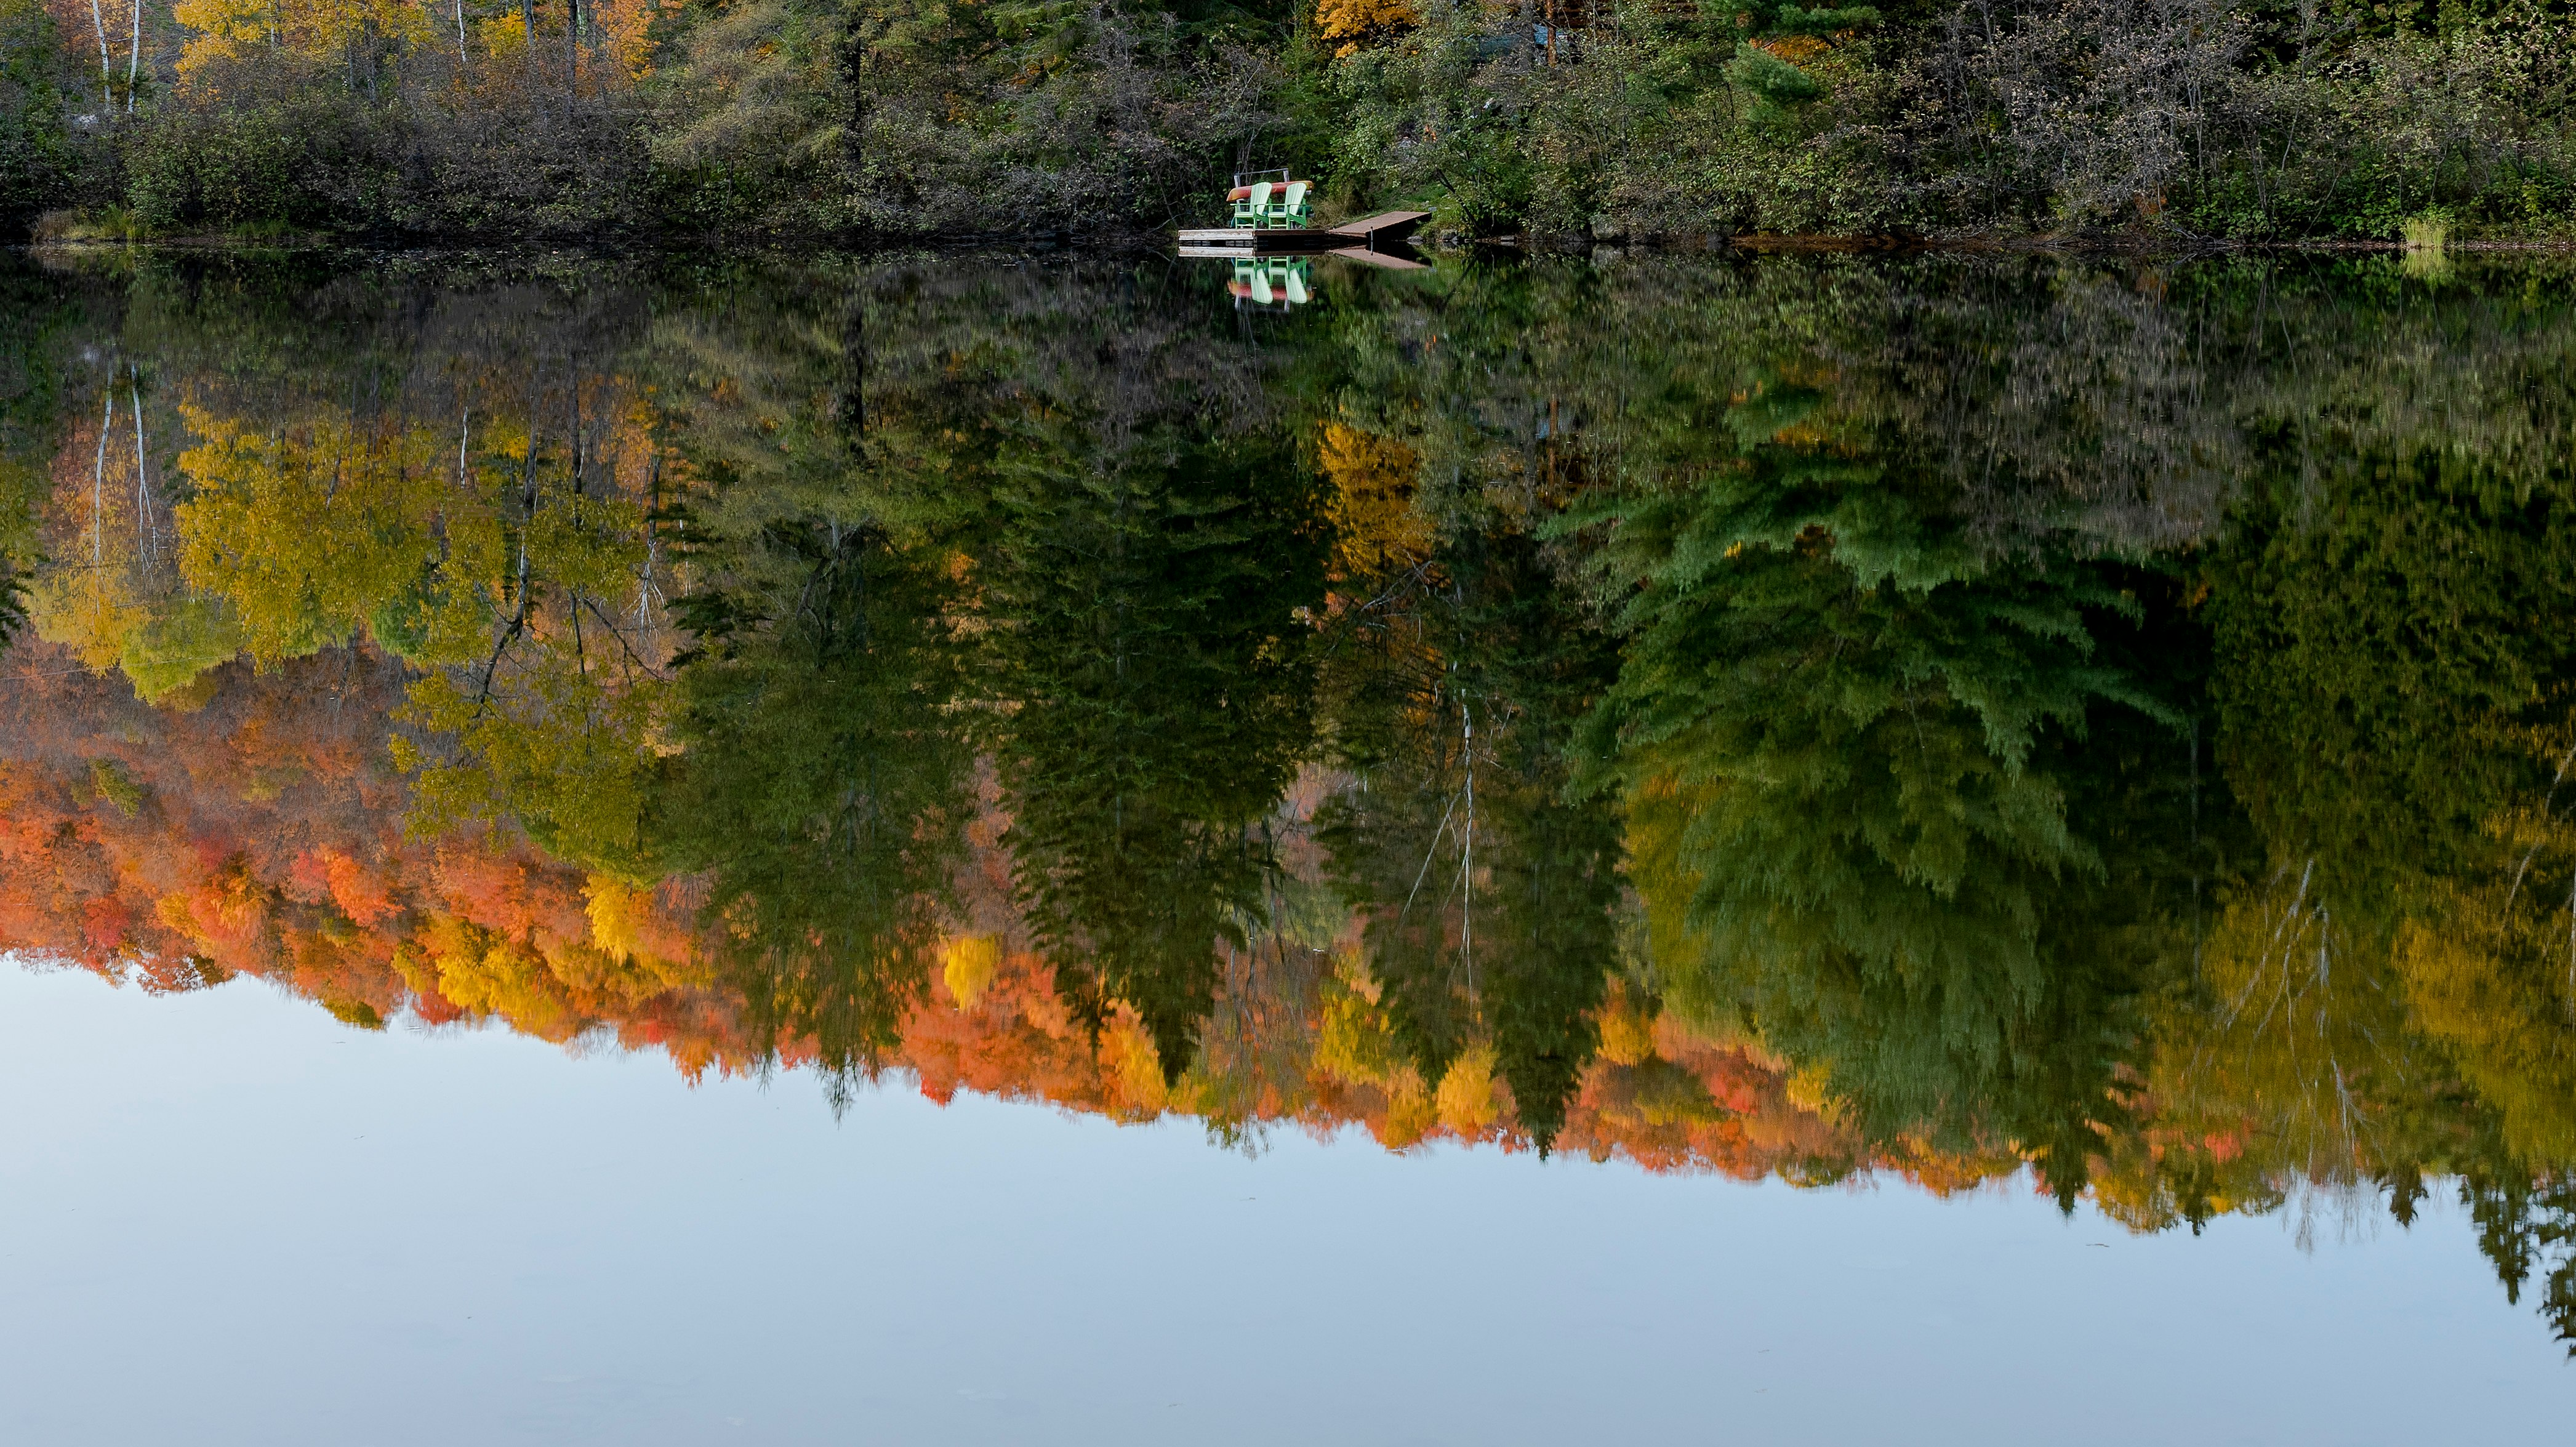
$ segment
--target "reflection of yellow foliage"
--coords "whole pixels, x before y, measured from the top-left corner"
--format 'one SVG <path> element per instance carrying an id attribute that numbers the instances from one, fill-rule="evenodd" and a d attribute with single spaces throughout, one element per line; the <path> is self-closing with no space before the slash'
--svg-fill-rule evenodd
<path id="1" fill-rule="evenodd" d="M 1480 1044 L 1467 1049 L 1454 1061 L 1442 1079 L 1436 1095 L 1438 1117 L 1442 1124 L 1460 1137 L 1475 1137 L 1490 1128 L 1500 1113 L 1494 1090 L 1495 1053 L 1490 1046 Z"/>
<path id="2" fill-rule="evenodd" d="M 1438 1121 L 1437 1105 L 1430 1092 L 1419 1088 L 1417 1076 L 1416 1088 L 1392 1098 L 1384 1114 L 1380 1137 L 1381 1143 L 1389 1149 L 1402 1150 L 1420 1141 Z"/>
<path id="3" fill-rule="evenodd" d="M 2498 929 L 2495 908 L 2468 908 L 2465 902 L 2450 917 L 2431 924 L 2410 921 L 2400 932 L 2394 953 L 2416 1027 L 2450 1046 L 2460 1072 L 2498 1116 L 2506 1142 L 2515 1153 L 2529 1160 L 2564 1160 L 2576 1155 L 2576 1024 L 2570 1024 L 2570 988 L 2576 988 L 2576 943 L 2566 933 L 2563 913 L 2528 908 Z"/>
<path id="4" fill-rule="evenodd" d="M 181 597 L 166 599 L 151 618 L 129 635 L 118 662 L 143 702 L 189 711 L 211 698 L 211 689 L 192 688 L 211 670 L 231 661 L 241 649 L 242 635 L 229 610 L 218 599 Z"/>
<path id="5" fill-rule="evenodd" d="M 1336 57 L 1354 53 L 1364 40 L 1418 25 L 1420 15 L 1404 0 L 1317 0 L 1316 23 L 1318 36 L 1333 48 Z"/>
<path id="6" fill-rule="evenodd" d="M 1427 553 L 1432 541 L 1430 526 L 1413 505 L 1419 462 L 1413 449 L 1397 441 L 1329 422 L 1324 428 L 1319 443 L 1319 462 L 1334 491 L 1327 510 L 1335 529 L 1335 571 L 1341 577 L 1370 577 L 1411 565 Z"/>
<path id="7" fill-rule="evenodd" d="M 971 1010 L 996 976 L 1002 955 L 1000 940 L 993 935 L 970 935 L 951 939 L 943 945 L 943 980 L 960 1010 Z"/>
<path id="8" fill-rule="evenodd" d="M 1622 983 L 1614 991 L 1601 1013 L 1599 1055 L 1612 1063 L 1631 1066 L 1642 1064 L 1656 1055 L 1653 1021 L 1632 996 L 1632 991 Z"/>
<path id="9" fill-rule="evenodd" d="M 649 895 L 608 874 L 593 873 L 586 882 L 586 913 L 590 922 L 593 944 L 615 960 L 629 961 L 644 953 L 639 944 L 639 925 L 649 905 Z"/>
<path id="10" fill-rule="evenodd" d="M 118 663 L 132 632 L 143 624 L 147 612 L 134 601 L 124 570 L 97 567 L 62 568 L 39 576 L 28 591 L 28 616 L 40 638 L 68 648 L 89 668 L 102 672 Z"/>
<path id="11" fill-rule="evenodd" d="M 390 749 L 397 767 L 415 776 L 413 825 L 426 834 L 478 819 L 512 817 L 558 856 L 619 866 L 631 861 L 638 841 L 655 708 L 664 692 L 647 682 L 614 692 L 600 674 L 559 650 L 531 654 L 511 681 L 511 690 L 485 699 L 447 672 L 416 679 L 399 718 L 455 738 L 459 746 L 453 761 L 439 759 L 406 737 L 396 736 Z"/>
<path id="12" fill-rule="evenodd" d="M 1785 1084 L 1784 1096 L 1794 1106 L 1830 1120 L 1835 1117 L 1839 1107 L 1832 1090 L 1833 1069 L 1830 1062 L 1818 1062 L 1798 1069 Z"/>
<path id="13" fill-rule="evenodd" d="M 514 939 L 454 917 L 433 916 L 415 940 L 428 958 L 415 957 L 408 947 L 398 953 L 395 966 L 416 989 L 429 988 L 468 1012 L 498 1015 L 524 1033 L 555 1041 L 570 1039 L 601 1014 L 630 1009 L 669 990 L 696 982 L 685 969 L 642 953 L 624 961 L 591 943 L 550 938 Z"/>
<path id="14" fill-rule="evenodd" d="M 1319 1074 L 1352 1085 L 1421 1089 L 1419 1078 L 1394 1038 L 1392 1027 L 1379 1003 L 1379 988 L 1357 956 L 1345 955 L 1338 963 L 1336 974 L 1326 983 L 1314 1061 Z"/>
<path id="15" fill-rule="evenodd" d="M 1117 1101 L 1132 1115 L 1147 1116 L 1158 1114 L 1171 1103 L 1155 1042 L 1132 1013 L 1122 1010 L 1102 1031 L 1100 1045 L 1102 1061 Z"/>
<path id="16" fill-rule="evenodd" d="M 183 577 L 231 603 L 240 621 L 247 648 L 265 666 L 345 637 L 380 603 L 413 584 L 440 547 L 431 526 L 444 490 L 435 441 L 422 432 L 367 429 L 336 416 L 292 427 L 267 428 L 184 404 L 180 410 L 200 442 L 177 460 L 197 492 L 177 508 Z"/>
<path id="17" fill-rule="evenodd" d="M 1730 1040 L 1735 1032 L 1722 1024 L 1732 1014 L 1711 996 L 1709 984 L 1711 943 L 1689 920 L 1690 905 L 1703 880 L 1691 861 L 1689 828 L 1715 800 L 1717 784 L 1679 780 L 1669 774 L 1651 774 L 1633 789 L 1628 800 L 1629 875 L 1642 904 L 1647 952 L 1667 990 L 1667 1014 L 1712 1040 Z"/>

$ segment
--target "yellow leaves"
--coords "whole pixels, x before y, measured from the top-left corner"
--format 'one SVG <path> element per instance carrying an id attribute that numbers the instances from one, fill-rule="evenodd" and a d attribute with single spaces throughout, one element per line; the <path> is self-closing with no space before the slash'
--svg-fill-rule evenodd
<path id="1" fill-rule="evenodd" d="M 1748 43 L 1794 65 L 1802 65 L 1826 53 L 1831 47 L 1824 38 L 1808 35 L 1786 35 L 1754 40 Z"/>
<path id="2" fill-rule="evenodd" d="M 2507 1143 L 2526 1158 L 2557 1160 L 2576 1155 L 2576 942 L 2564 905 L 2511 887 L 2511 869 L 2499 869 L 2477 899 L 2469 890 L 2455 890 L 2435 918 L 2409 921 L 2400 928 L 2392 955 L 2415 1027 L 2447 1046 L 2460 1072 L 2499 1116 Z"/>
<path id="3" fill-rule="evenodd" d="M 954 937 L 943 944 L 943 979 L 950 994 L 961 1011 L 972 1010 L 997 974 L 1002 952 L 999 938 L 990 934 Z"/>
<path id="4" fill-rule="evenodd" d="M 278 52 L 307 61 L 336 60 L 347 44 L 362 35 L 420 45 L 430 39 L 430 23 L 423 8 L 406 0 L 175 0 L 173 18 L 193 32 L 178 63 L 182 77 L 192 77 L 210 62 Z"/>
<path id="5" fill-rule="evenodd" d="M 396 766 L 416 775 L 411 827 L 427 836 L 470 822 L 515 817 L 536 841 L 562 857 L 598 865 L 627 864 L 637 848 L 656 711 L 666 690 L 655 682 L 615 691 L 563 649 L 534 649 L 511 665 L 505 687 L 483 692 L 471 669 L 430 674 L 416 681 L 397 719 L 454 739 L 455 753 L 436 757 L 406 737 L 393 742 Z"/>
<path id="6" fill-rule="evenodd" d="M 1633 992 L 1622 982 L 1602 1010 L 1599 1021 L 1600 1041 L 1597 1054 L 1612 1063 L 1629 1066 L 1641 1065 L 1656 1057 L 1653 1020 L 1632 996 Z"/>
<path id="7" fill-rule="evenodd" d="M 1123 1007 L 1102 1029 L 1099 1046 L 1102 1066 L 1114 1099 L 1129 1116 L 1142 1118 L 1161 1113 L 1172 1104 L 1154 1041 L 1133 1011 Z"/>
<path id="8" fill-rule="evenodd" d="M 474 28 L 486 54 L 492 57 L 504 59 L 517 57 L 527 49 L 528 39 L 526 24 L 520 12 L 512 11 L 479 20 Z"/>
<path id="9" fill-rule="evenodd" d="M 180 596 L 163 600 L 142 625 L 128 635 L 117 662 L 143 702 L 190 711 L 209 700 L 211 690 L 196 686 L 206 674 L 239 655 L 244 634 L 230 610 L 218 599 Z"/>
<path id="10" fill-rule="evenodd" d="M 1319 1075 L 1348 1084 L 1400 1088 L 1411 1065 L 1402 1058 L 1381 1011 L 1360 996 L 1344 995 L 1325 1002 L 1313 1062 Z M 1418 1089 L 1418 1078 L 1411 1083 Z"/>
<path id="11" fill-rule="evenodd" d="M 1383 1091 L 1386 1103 L 1378 1130 L 1379 1141 L 1390 1149 L 1402 1150 L 1418 1142 L 1442 1121 L 1441 1105 L 1397 1040 L 1382 1001 L 1382 989 L 1357 953 L 1345 953 L 1325 985 L 1312 1069 L 1320 1080 Z"/>
<path id="12" fill-rule="evenodd" d="M 1488 1044 L 1477 1044 L 1462 1052 L 1443 1076 L 1435 1096 L 1438 1121 L 1462 1139 L 1474 1139 L 1488 1132 L 1501 1112 L 1494 1090 L 1495 1050 Z"/>
<path id="13" fill-rule="evenodd" d="M 1430 524 L 1413 504 L 1420 461 L 1413 449 L 1400 441 L 1371 434 L 1335 422 L 1324 425 L 1319 441 L 1319 465 L 1334 488 L 1326 510 L 1335 530 L 1334 572 L 1342 578 L 1376 577 L 1412 565 L 1428 554 L 1434 540 Z"/>
<path id="14" fill-rule="evenodd" d="M 1319 0 L 1315 14 L 1317 33 L 1337 57 L 1351 55 L 1366 41 L 1384 38 L 1420 24 L 1420 16 L 1406 0 Z"/>
<path id="15" fill-rule="evenodd" d="M 241 421 L 182 403 L 181 411 L 200 442 L 177 460 L 195 486 L 195 496 L 175 510 L 181 533 L 181 576 L 233 605 L 248 650 L 264 667 L 346 638 L 378 605 L 414 583 L 437 551 L 431 528 L 444 492 L 438 444 L 417 429 L 361 428 L 336 415 L 260 432 Z"/>
<path id="16" fill-rule="evenodd" d="M 1834 1069 L 1830 1061 L 1811 1063 L 1795 1071 L 1785 1083 L 1784 1098 L 1793 1106 L 1828 1120 L 1837 1119 L 1842 1106 L 1833 1090 Z"/>
<path id="17" fill-rule="evenodd" d="M 642 915 L 649 906 L 649 895 L 608 874 L 594 872 L 585 883 L 586 912 L 594 945 L 615 960 L 625 962 L 644 952 L 640 947 L 638 926 Z"/>
<path id="18" fill-rule="evenodd" d="M 601 1014 L 628 1011 L 654 997 L 696 982 L 688 967 L 637 952 L 624 958 L 589 942 L 534 933 L 515 937 L 443 913 L 430 918 L 411 944 L 398 951 L 395 966 L 414 990 L 434 993 L 469 1013 L 499 1016 L 524 1033 L 559 1042 L 576 1036 Z"/>
<path id="19" fill-rule="evenodd" d="M 93 671 L 103 672 L 117 664 L 132 633 L 145 622 L 147 611 L 135 600 L 131 583 L 121 569 L 73 566 L 41 573 L 28 590 L 27 613 L 40 639 L 66 647 Z"/>

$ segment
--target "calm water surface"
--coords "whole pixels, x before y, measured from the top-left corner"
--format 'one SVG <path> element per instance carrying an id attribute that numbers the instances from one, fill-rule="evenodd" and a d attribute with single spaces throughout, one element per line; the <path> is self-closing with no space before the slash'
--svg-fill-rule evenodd
<path id="1" fill-rule="evenodd" d="M 11 627 L 0 696 L 0 1436 L 43 1442 L 1242 1442 L 2455 1441 L 2564 1423 L 2576 1292 L 2576 267 L 2364 260 L 2186 264 L 1612 255 L 1380 270 L 1134 261 L 146 257 L 0 261 L 0 538 Z"/>

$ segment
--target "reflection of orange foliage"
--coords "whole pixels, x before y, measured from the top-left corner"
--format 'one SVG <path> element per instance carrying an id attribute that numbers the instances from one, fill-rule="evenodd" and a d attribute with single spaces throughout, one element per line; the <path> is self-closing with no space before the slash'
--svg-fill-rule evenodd
<path id="1" fill-rule="evenodd" d="M 564 1042 L 606 1031 L 627 1048 L 664 1050 L 689 1077 L 759 1065 L 735 999 L 704 970 L 687 880 L 646 888 L 565 866 L 496 831 L 410 841 L 400 831 L 407 796 L 379 762 L 402 671 L 353 651 L 333 650 L 259 674 L 232 664 L 205 708 L 185 714 L 149 708 L 113 679 L 55 671 L 61 654 L 25 656 L 23 728 L 0 742 L 0 944 L 171 990 L 258 974 L 361 1026 L 403 1015 L 429 1025 L 487 1016 L 537 1038 Z M 1491 1046 L 1474 1046 L 1435 1083 L 1425 1082 L 1388 1033 L 1374 986 L 1355 954 L 1300 1005 L 1263 1010 L 1249 1037 L 1218 1035 L 1178 1084 L 1166 1085 L 1151 1038 L 1128 1010 L 1114 1009 L 1096 1037 L 1063 1004 L 1045 958 L 1007 943 L 1027 936 L 1008 916 L 996 817 L 974 825 L 959 892 L 970 904 L 887 1062 L 942 1103 L 965 1091 L 1137 1121 L 1193 1113 L 1232 1128 L 1274 1123 L 1326 1136 L 1356 1125 L 1396 1150 L 1436 1136 L 1527 1149 Z M 2017 1157 L 1866 1156 L 1830 1112 L 1797 1105 L 1788 1067 L 1745 1042 L 1700 1038 L 1622 985 L 1602 1009 L 1606 1049 L 1581 1080 L 1557 1148 L 1660 1170 L 1821 1179 L 1878 1167 L 1948 1190 L 2015 1169 Z M 813 1061 L 814 1042 L 790 1038 L 778 1050 L 784 1066 Z M 104 793 L 102 760 L 129 784 Z"/>

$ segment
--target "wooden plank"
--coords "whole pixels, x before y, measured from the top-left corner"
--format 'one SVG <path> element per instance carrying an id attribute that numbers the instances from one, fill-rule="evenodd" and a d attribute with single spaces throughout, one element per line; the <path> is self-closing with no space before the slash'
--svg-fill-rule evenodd
<path id="1" fill-rule="evenodd" d="M 1329 229 L 1332 234 L 1348 237 L 1376 238 L 1407 235 L 1432 213 L 1418 211 L 1389 211 L 1343 223 Z"/>
<path id="2" fill-rule="evenodd" d="M 1355 240 L 1376 244 L 1399 240 L 1413 231 L 1430 213 L 1414 211 L 1383 212 L 1326 229 L 1274 227 L 1260 228 L 1187 228 L 1177 231 L 1178 242 L 1195 247 L 1224 247 L 1258 254 L 1313 253 L 1340 249 Z"/>
<path id="3" fill-rule="evenodd" d="M 1178 233 L 1178 240 L 1184 245 L 1221 247 L 1247 254 L 1313 254 L 1349 244 L 1352 238 L 1331 232 L 1297 228 L 1186 229 Z"/>

